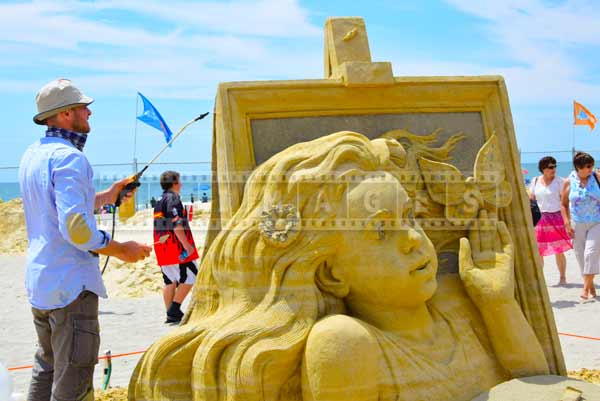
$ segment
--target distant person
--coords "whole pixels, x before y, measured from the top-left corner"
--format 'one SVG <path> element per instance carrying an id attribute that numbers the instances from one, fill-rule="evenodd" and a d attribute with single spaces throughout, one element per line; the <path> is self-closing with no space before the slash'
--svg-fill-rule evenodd
<path id="1" fill-rule="evenodd" d="M 32 118 L 36 124 L 47 126 L 44 137 L 31 144 L 22 156 L 19 169 L 19 178 L 29 242 L 27 257 L 26 287 L 32 311 L 38 346 L 34 359 L 28 397 L 28 401 L 49 400 L 93 400 L 93 375 L 100 344 L 100 333 L 98 317 L 98 297 L 107 298 L 107 293 L 100 273 L 98 254 L 114 256 L 126 262 L 135 262 L 148 256 L 151 250 L 149 246 L 131 241 L 121 243 L 113 240 L 107 232 L 97 229 L 93 210 L 114 201 L 130 180 L 126 179 L 113 183 L 108 190 L 96 194 L 92 179 L 92 168 L 83 152 L 90 130 L 88 119 L 92 113 L 88 107 L 94 100 L 86 96 L 67 79 L 57 79 L 42 87 L 36 97 L 38 114 Z"/>
<path id="2" fill-rule="evenodd" d="M 181 311 L 181 305 L 195 282 L 199 258 L 190 228 L 186 209 L 184 208 L 180 198 L 181 185 L 179 172 L 171 171 L 164 171 L 160 177 L 160 185 L 164 191 L 162 196 L 156 203 L 154 210 L 154 247 L 158 264 L 161 268 L 164 283 L 163 295 L 166 311 L 166 323 L 179 323 L 185 314 Z"/>
<path id="3" fill-rule="evenodd" d="M 202 198 L 201 199 L 202 203 L 207 203 L 208 201 L 208 197 L 206 193 L 207 192 L 203 192 Z"/>
<path id="4" fill-rule="evenodd" d="M 561 195 L 564 179 L 556 175 L 556 169 L 557 163 L 555 159 L 549 155 L 540 159 L 538 164 L 538 168 L 542 175 L 535 177 L 532 181 L 529 190 L 529 198 L 537 201 L 541 213 L 541 217 L 535 228 L 539 251 L 542 257 L 551 255 L 555 255 L 556 261 L 560 276 L 558 285 L 562 285 L 566 284 L 566 258 L 564 254 L 565 251 L 572 249 L 572 241 L 565 228 L 565 224 L 561 212 Z"/>
<path id="5" fill-rule="evenodd" d="M 193 205 L 194 201 L 194 197 L 193 193 L 191 194 L 190 195 L 190 201 Z"/>
<path id="6" fill-rule="evenodd" d="M 157 201 L 154 196 L 152 196 L 150 202 L 151 207 L 154 208 L 156 205 Z"/>
<path id="7" fill-rule="evenodd" d="M 600 181 L 594 171 L 594 159 L 590 154 L 583 152 L 577 152 L 573 159 L 574 170 L 565 181 L 563 185 L 561 201 L 561 208 L 567 232 L 573 239 L 573 245 L 577 260 L 583 277 L 584 285 L 582 293 L 580 297 L 583 302 L 596 296 L 596 291 L 594 283 L 594 277 L 600 270 Z"/>

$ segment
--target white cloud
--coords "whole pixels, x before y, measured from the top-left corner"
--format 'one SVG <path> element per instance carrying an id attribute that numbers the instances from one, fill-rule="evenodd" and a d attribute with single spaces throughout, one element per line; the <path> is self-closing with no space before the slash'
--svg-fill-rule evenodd
<path id="1" fill-rule="evenodd" d="M 155 1 L 125 0 L 101 0 L 93 3 L 93 7 L 100 9 L 121 9 L 154 16 L 193 28 L 234 34 L 260 36 L 289 38 L 316 35 L 321 35 L 321 30 L 307 22 L 308 13 L 293 0 L 269 0 L 249 1 L 245 0 L 195 3 L 187 1 L 171 1 L 167 2 Z"/>
<path id="2" fill-rule="evenodd" d="M 177 0 L 166 2 L 158 0 L 99 0 L 93 1 L 48 0 L 0 4 L 0 71 L 10 71 L 19 78 L 0 80 L 0 93 L 28 92 L 56 76 L 70 76 L 99 93 L 130 94 L 132 90 L 146 88 L 166 97 L 212 99 L 218 81 L 317 78 L 322 77 L 322 28 L 310 24 L 308 11 L 292 0 L 243 0 L 200 2 Z M 589 1 L 571 0 L 552 7 L 538 0 L 487 2 L 476 0 L 445 0 L 458 9 L 481 19 L 481 31 L 495 46 L 491 51 L 502 55 L 510 61 L 510 67 L 498 66 L 484 59 L 472 62 L 449 62 L 432 56 L 415 62 L 408 60 L 393 47 L 379 59 L 392 61 L 397 75 L 505 75 L 512 103 L 545 104 L 572 98 L 585 100 L 599 93 L 600 85 L 586 82 L 582 77 L 592 76 L 590 69 L 578 62 L 588 56 L 577 52 L 578 48 L 600 45 L 600 10 Z M 143 25 L 135 22 L 141 18 L 145 21 Z"/>
<path id="3" fill-rule="evenodd" d="M 308 23 L 308 13 L 292 0 L 262 0 L 253 2 L 242 0 L 223 2 L 199 2 L 175 1 L 100 0 L 93 2 L 52 0 L 0 5 L 0 68 L 4 69 L 29 71 L 17 79 L 0 81 L 0 92 L 27 91 L 56 76 L 68 76 L 96 91 L 118 95 L 129 94 L 137 88 L 149 88 L 167 97 L 213 98 L 218 81 L 276 78 L 290 78 L 294 72 L 310 70 L 320 71 L 320 48 L 314 48 L 314 62 L 306 53 L 295 49 L 294 41 L 314 41 L 320 45 L 320 29 Z M 146 22 L 142 28 L 131 22 L 141 17 L 155 21 L 156 26 Z M 122 21 L 105 15 L 127 17 Z M 285 45 L 278 44 L 278 39 L 283 39 Z"/>
<path id="4" fill-rule="evenodd" d="M 594 97 L 599 93 L 600 85 L 586 82 L 580 78 L 588 75 L 588 69 L 583 62 L 589 62 L 590 53 L 584 53 L 579 49 L 600 46 L 600 10 L 592 1 L 570 0 L 557 5 L 549 5 L 539 0 L 512 0 L 500 2 L 484 2 L 476 0 L 445 0 L 464 12 L 482 18 L 485 22 L 484 31 L 497 47 L 496 51 L 504 55 L 519 66 L 507 68 L 496 68 L 496 72 L 505 75 L 511 93 L 517 101 L 522 102 L 543 104 L 575 98 L 584 99 Z"/>

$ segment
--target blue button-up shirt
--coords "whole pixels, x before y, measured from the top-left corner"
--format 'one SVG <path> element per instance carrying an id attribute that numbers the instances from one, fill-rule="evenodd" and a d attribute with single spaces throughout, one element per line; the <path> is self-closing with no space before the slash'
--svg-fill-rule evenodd
<path id="1" fill-rule="evenodd" d="M 60 137 L 45 137 L 31 145 L 23 155 L 19 170 L 20 189 L 22 194 L 29 242 L 27 256 L 26 286 L 30 302 L 33 307 L 46 310 L 64 307 L 76 299 L 83 290 L 89 290 L 106 299 L 106 292 L 99 269 L 99 258 L 88 251 L 105 247 L 110 239 L 107 233 L 97 230 L 93 213 L 95 200 L 95 190 L 93 184 L 93 171 L 85 155 L 68 140 Z"/>

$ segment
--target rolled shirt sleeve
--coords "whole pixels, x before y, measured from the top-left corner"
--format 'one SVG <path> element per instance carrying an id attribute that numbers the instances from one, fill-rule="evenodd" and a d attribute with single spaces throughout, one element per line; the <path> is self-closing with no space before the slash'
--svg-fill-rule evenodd
<path id="1" fill-rule="evenodd" d="M 106 232 L 97 229 L 93 213 L 95 193 L 92 181 L 92 172 L 91 167 L 83 155 L 78 152 L 70 152 L 56 158 L 52 171 L 52 181 L 54 188 L 56 207 L 58 216 L 59 230 L 64 239 L 72 245 L 83 251 L 90 251 L 102 248 L 108 245 L 110 237 Z"/>

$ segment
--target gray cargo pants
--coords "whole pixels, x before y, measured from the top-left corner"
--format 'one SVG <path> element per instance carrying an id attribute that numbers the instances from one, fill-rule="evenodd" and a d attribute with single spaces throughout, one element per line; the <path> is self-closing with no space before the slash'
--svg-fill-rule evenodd
<path id="1" fill-rule="evenodd" d="M 43 310 L 32 308 L 34 323 L 38 338 L 38 348 L 34 358 L 34 363 L 28 397 L 28 401 L 93 401 L 93 374 L 98 354 L 100 342 L 98 315 L 98 296 L 90 291 L 83 291 L 73 302 L 63 308 L 48 310 Z"/>

